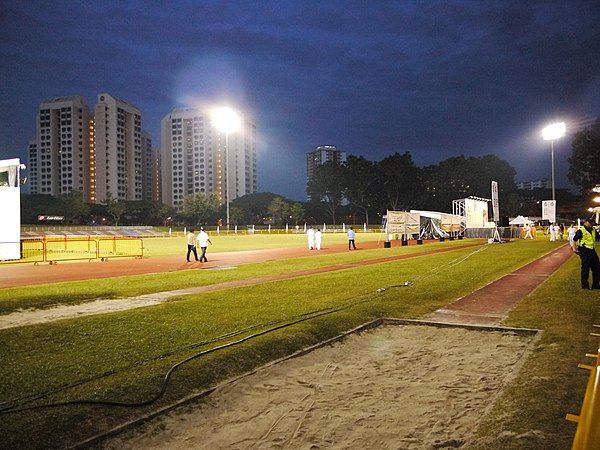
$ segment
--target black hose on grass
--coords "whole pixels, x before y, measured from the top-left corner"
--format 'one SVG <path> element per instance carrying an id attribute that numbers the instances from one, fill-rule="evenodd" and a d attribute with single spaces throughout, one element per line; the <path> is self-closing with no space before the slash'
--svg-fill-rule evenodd
<path id="1" fill-rule="evenodd" d="M 299 315 L 300 319 L 282 324 L 245 337 L 236 341 L 221 345 L 208 350 L 202 351 L 179 362 L 170 367 L 163 379 L 158 393 L 149 399 L 137 402 L 125 402 L 105 400 L 82 399 L 38 405 L 24 406 L 26 404 L 62 390 L 84 384 L 100 378 L 121 372 L 129 368 L 139 366 L 145 362 L 138 363 L 119 370 L 115 370 L 84 380 L 80 380 L 72 384 L 54 389 L 43 393 L 13 401 L 13 405 L 6 406 L 0 409 L 0 414 L 6 414 L 38 409 L 74 405 L 95 405 L 125 407 L 140 407 L 148 405 L 160 399 L 165 393 L 172 374 L 181 366 L 197 358 L 219 350 L 224 349 L 290 326 L 318 317 L 345 310 L 371 300 L 371 296 L 335 309 L 329 308 L 317 310 Z M 256 325 L 245 329 L 227 334 L 202 343 L 198 343 L 164 354 L 152 359 L 157 360 L 183 350 L 193 348 L 240 334 L 248 330 L 271 324 L 284 322 L 282 320 L 265 324 Z M 17 400 L 21 402 L 15 404 Z"/>
<path id="2" fill-rule="evenodd" d="M 195 343 L 175 349 L 148 359 L 144 360 L 119 368 L 110 370 L 97 375 L 58 386 L 54 388 L 41 392 L 10 401 L 0 403 L 0 414 L 7 411 L 17 408 L 21 405 L 35 401 L 53 394 L 113 375 L 121 373 L 152 361 L 157 361 L 184 351 L 224 340 L 244 333 L 254 329 L 284 322 L 284 320 L 279 320 L 251 326 L 241 330 L 237 330 L 208 340 Z M 302 314 L 295 317 L 302 317 L 311 314 L 329 309 L 328 307 L 324 309 Z"/>

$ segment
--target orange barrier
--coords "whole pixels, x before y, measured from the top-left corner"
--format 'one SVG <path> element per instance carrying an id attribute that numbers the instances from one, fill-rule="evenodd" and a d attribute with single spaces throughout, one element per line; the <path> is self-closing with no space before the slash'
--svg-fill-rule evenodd
<path id="1" fill-rule="evenodd" d="M 103 261 L 113 258 L 122 257 L 128 257 L 143 258 L 143 239 L 133 237 L 94 237 L 90 236 L 77 238 L 63 236 L 65 237 L 43 237 L 42 239 L 20 240 L 20 253 L 21 259 L 0 261 L 0 265 L 5 264 L 47 262 L 54 265 L 60 261 L 91 260 L 101 259 Z M 4 244 L 0 242 L 0 248 Z"/>
<path id="2" fill-rule="evenodd" d="M 143 258 L 143 241 L 141 238 L 119 237 L 113 237 L 111 238 L 97 239 L 98 245 L 98 257 L 103 260 L 120 257 L 130 257 Z"/>
<path id="3" fill-rule="evenodd" d="M 579 415 L 567 414 L 566 419 L 577 423 L 577 427 L 572 446 L 572 450 L 590 450 L 600 448 L 600 349 L 596 355 L 590 354 L 585 356 L 596 357 L 595 364 L 591 366 L 580 364 L 578 367 L 590 370 L 590 374 L 581 410 Z"/>

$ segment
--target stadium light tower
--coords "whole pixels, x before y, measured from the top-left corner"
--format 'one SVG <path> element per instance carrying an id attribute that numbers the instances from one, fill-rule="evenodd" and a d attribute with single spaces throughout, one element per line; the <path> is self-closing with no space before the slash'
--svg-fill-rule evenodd
<path id="1" fill-rule="evenodd" d="M 564 136 L 566 132 L 566 126 L 564 122 L 558 122 L 549 125 L 542 129 L 542 136 L 544 140 L 551 140 L 552 176 L 552 200 L 555 200 L 555 195 L 554 154 L 554 141 Z"/>
<path id="2" fill-rule="evenodd" d="M 229 199 L 229 152 L 228 137 L 230 133 L 236 132 L 240 127 L 240 119 L 237 113 L 232 109 L 228 107 L 220 107 L 215 110 L 213 114 L 213 124 L 218 131 L 225 134 L 225 160 L 226 158 L 224 174 L 225 172 L 225 191 L 226 213 L 226 218 L 227 232 L 229 232 L 230 220 Z"/>

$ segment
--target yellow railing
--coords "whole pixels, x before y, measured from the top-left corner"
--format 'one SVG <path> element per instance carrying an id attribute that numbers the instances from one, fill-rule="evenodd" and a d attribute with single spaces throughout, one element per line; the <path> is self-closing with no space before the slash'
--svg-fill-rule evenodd
<path id="1" fill-rule="evenodd" d="M 579 415 L 567 414 L 566 419 L 577 423 L 577 427 L 572 446 L 572 450 L 591 450 L 600 448 L 600 348 L 596 354 L 587 354 L 585 355 L 596 359 L 594 365 L 588 365 L 580 364 L 579 367 L 590 371 L 590 375 L 588 381 L 580 413 Z M 598 333 L 592 333 L 593 336 L 600 336 Z M 600 326 L 594 324 L 595 328 Z"/>
<path id="2" fill-rule="evenodd" d="M 48 262 L 50 264 L 55 264 L 60 261 L 91 260 L 99 259 L 106 260 L 111 258 L 130 257 L 143 258 L 143 239 L 132 237 L 101 237 L 91 236 L 75 238 L 66 237 L 44 237 L 40 239 L 25 239 L 20 241 L 20 259 L 0 261 L 0 265 L 4 264 Z M 4 244 L 16 245 L 11 243 L 0 243 L 0 247 Z"/>

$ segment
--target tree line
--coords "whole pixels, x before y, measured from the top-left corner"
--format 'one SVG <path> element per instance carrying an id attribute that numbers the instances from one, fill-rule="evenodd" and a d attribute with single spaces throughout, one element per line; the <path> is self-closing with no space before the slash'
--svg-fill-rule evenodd
<path id="1" fill-rule="evenodd" d="M 516 172 L 508 163 L 494 155 L 479 157 L 451 157 L 437 164 L 420 168 L 414 163 L 410 152 L 392 154 L 380 161 L 370 161 L 361 156 L 349 156 L 345 163 L 328 162 L 315 168 L 314 176 L 308 183 L 307 192 L 312 202 L 319 203 L 334 223 L 339 221 L 339 213 L 352 213 L 361 217 L 361 222 L 370 223 L 375 215 L 383 213 L 387 210 L 409 210 L 413 209 L 437 211 L 452 213 L 452 200 L 462 199 L 470 196 L 491 199 L 491 181 L 498 182 L 500 204 L 507 215 L 516 210 L 519 204 L 516 185 L 514 179 Z"/>

